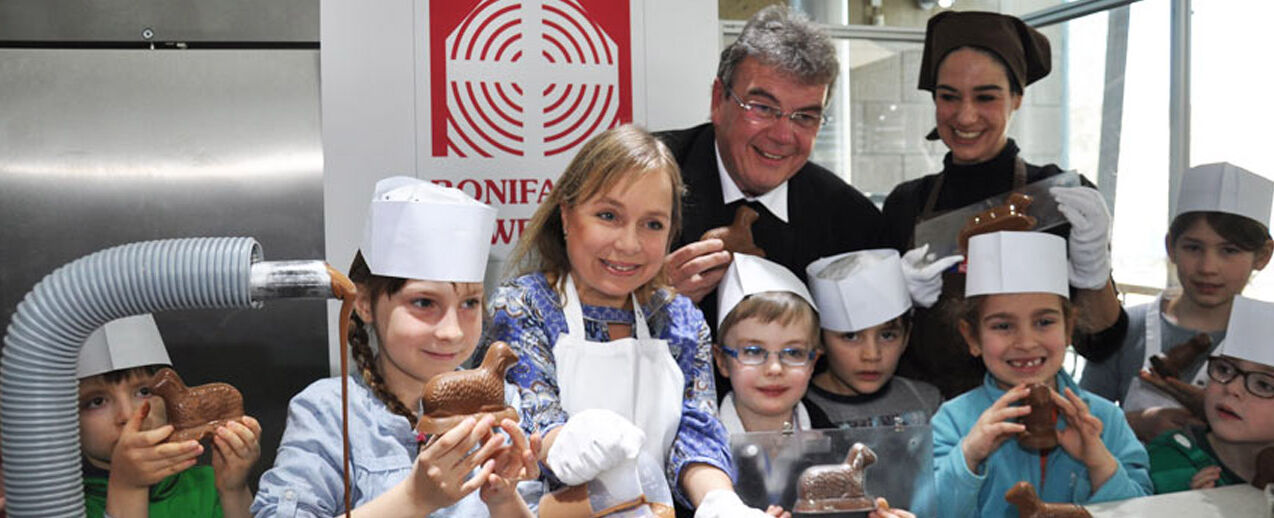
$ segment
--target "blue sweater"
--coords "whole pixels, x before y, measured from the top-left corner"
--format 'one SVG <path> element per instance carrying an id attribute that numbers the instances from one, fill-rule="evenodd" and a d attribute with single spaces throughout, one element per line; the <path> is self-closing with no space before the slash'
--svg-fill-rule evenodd
<path id="1" fill-rule="evenodd" d="M 1043 501 L 1085 504 L 1122 499 L 1153 494 L 1148 471 L 1148 456 L 1144 447 L 1136 438 L 1119 408 L 1109 401 L 1083 390 L 1064 372 L 1059 372 L 1056 379 L 1059 389 L 1070 388 L 1088 405 L 1091 413 L 1103 422 L 1102 440 L 1119 464 L 1116 473 L 1097 490 L 1093 492 L 1085 465 L 1065 452 L 1060 446 L 1050 451 L 1043 469 L 1038 453 L 1022 449 L 1014 440 L 1006 441 L 985 460 L 976 474 L 968 470 L 960 443 L 985 410 L 1007 392 L 999 387 L 989 373 L 981 386 L 943 404 L 933 420 L 935 482 L 938 489 L 938 508 L 944 510 L 943 517 L 1017 517 L 1016 507 L 1004 500 L 1004 495 L 1011 486 L 1022 480 L 1032 483 Z M 1066 425 L 1064 418 L 1058 420 L 1058 429 L 1064 429 Z"/>

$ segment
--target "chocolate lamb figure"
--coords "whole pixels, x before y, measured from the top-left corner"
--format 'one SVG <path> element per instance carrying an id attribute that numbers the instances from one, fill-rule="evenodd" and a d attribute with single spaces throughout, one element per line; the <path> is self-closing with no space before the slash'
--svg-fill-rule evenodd
<path id="1" fill-rule="evenodd" d="M 1259 489 L 1264 490 L 1267 485 L 1274 483 L 1274 447 L 1268 447 L 1261 450 L 1258 454 L 1256 461 L 1256 471 L 1255 475 L 1251 481 L 1251 484 Z"/>
<path id="2" fill-rule="evenodd" d="M 1017 440 L 1022 447 L 1031 450 L 1043 451 L 1051 449 L 1057 446 L 1056 424 L 1057 414 L 1056 408 L 1051 396 L 1051 389 L 1041 384 L 1029 384 L 1030 392 L 1026 402 L 1031 408 L 1030 413 L 1022 420 L 1027 429 L 1020 434 Z"/>
<path id="3" fill-rule="evenodd" d="M 516 409 L 506 405 L 504 397 L 504 382 L 506 370 L 518 362 L 518 358 L 505 342 L 494 342 L 487 351 L 480 366 L 471 370 L 446 372 L 433 377 L 424 386 L 422 396 L 426 414 L 419 419 L 416 430 L 425 434 L 440 434 L 458 424 L 467 416 L 491 413 L 498 422 L 506 417 L 517 422 L 518 416 Z"/>
<path id="4" fill-rule="evenodd" d="M 211 436 L 218 426 L 244 416 L 244 407 L 241 393 L 230 384 L 218 382 L 188 388 L 177 373 L 172 368 L 164 368 L 155 374 L 150 387 L 151 391 L 163 399 L 169 423 L 175 427 L 167 442 L 179 442 L 193 439 L 200 440 Z"/>
<path id="5" fill-rule="evenodd" d="M 865 470 L 877 460 L 876 454 L 868 447 L 861 443 L 855 443 L 851 448 L 843 464 L 811 466 L 803 471 L 798 480 L 798 499 L 792 511 L 799 513 L 820 513 L 862 511 L 867 511 L 875 508 L 874 498 L 866 494 L 865 483 Z"/>
<path id="6" fill-rule="evenodd" d="M 740 253 L 762 257 L 766 256 L 765 251 L 755 244 L 752 232 L 751 226 L 759 217 L 759 213 L 747 205 L 740 205 L 736 211 L 735 217 L 731 225 L 727 226 L 714 228 L 707 231 L 701 236 L 700 240 L 714 239 L 721 239 L 724 243 L 724 249 L 734 253 Z"/>
<path id="7" fill-rule="evenodd" d="M 1165 353 L 1160 353 L 1150 357 L 1151 369 L 1157 374 L 1166 378 L 1181 378 L 1181 373 L 1188 367 L 1197 361 L 1200 357 L 1208 352 L 1212 344 L 1210 337 L 1205 333 L 1199 333 L 1186 342 L 1173 348 Z"/>
<path id="8" fill-rule="evenodd" d="M 974 215 L 966 224 L 958 236 L 958 244 L 962 253 L 967 253 L 968 240 L 973 236 L 998 231 L 1023 231 L 1033 229 L 1037 223 L 1037 219 L 1025 213 L 1027 209 L 1031 204 L 1034 197 L 1021 193 L 1012 193 L 1003 204 Z"/>
<path id="9" fill-rule="evenodd" d="M 1091 514 L 1080 505 L 1069 503 L 1050 503 L 1044 502 L 1038 497 L 1034 488 L 1029 482 L 1020 481 L 1008 490 L 1005 495 L 1005 500 L 1017 506 L 1019 518 L 1092 518 Z"/>

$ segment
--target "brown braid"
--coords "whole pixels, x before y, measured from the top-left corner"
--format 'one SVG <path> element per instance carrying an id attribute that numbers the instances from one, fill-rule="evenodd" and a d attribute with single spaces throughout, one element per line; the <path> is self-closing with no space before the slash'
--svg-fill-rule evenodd
<path id="1" fill-rule="evenodd" d="M 375 362 L 375 356 L 370 346 L 368 332 L 365 325 L 356 312 L 351 314 L 351 324 L 348 339 L 351 353 L 358 365 L 363 379 L 381 401 L 385 403 L 390 411 L 407 419 L 413 430 L 416 425 L 418 418 L 415 413 L 385 387 L 384 379 Z M 350 269 L 350 279 L 358 284 L 360 292 L 366 289 L 368 294 L 374 302 L 381 294 L 395 294 L 406 284 L 406 279 L 379 276 L 372 274 L 360 251 L 355 257 Z"/>
<path id="2" fill-rule="evenodd" d="M 375 357 L 369 344 L 368 335 L 363 322 L 355 313 L 351 317 L 352 325 L 349 334 L 350 350 L 359 367 L 362 378 L 366 382 L 378 399 L 385 403 L 390 411 L 406 418 L 413 429 L 416 425 L 418 417 L 398 398 L 385 387 L 383 378 L 375 363 Z"/>

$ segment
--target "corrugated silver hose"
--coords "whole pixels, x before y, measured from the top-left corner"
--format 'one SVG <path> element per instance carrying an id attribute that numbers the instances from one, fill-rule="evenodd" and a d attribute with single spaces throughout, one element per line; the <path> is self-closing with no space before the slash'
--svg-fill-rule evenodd
<path id="1" fill-rule="evenodd" d="M 252 237 L 175 239 L 128 244 L 96 252 L 57 269 L 39 282 L 18 306 L 6 333 L 0 372 L 0 431 L 7 512 L 15 518 L 85 515 L 78 426 L 76 366 L 79 350 L 88 335 L 106 322 L 131 315 L 175 309 L 251 307 L 270 297 L 330 297 L 330 278 L 322 261 L 260 262 L 260 247 Z"/>

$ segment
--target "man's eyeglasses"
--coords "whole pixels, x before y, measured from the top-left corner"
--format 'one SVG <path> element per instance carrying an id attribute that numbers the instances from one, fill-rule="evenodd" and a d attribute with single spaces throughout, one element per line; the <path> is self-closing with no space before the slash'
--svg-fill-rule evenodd
<path id="1" fill-rule="evenodd" d="M 771 351 L 759 346 L 751 345 L 736 349 L 726 346 L 721 346 L 723 352 L 745 365 L 754 366 L 762 365 L 767 363 Z M 790 367 L 801 367 L 806 365 L 815 357 L 815 350 L 797 347 L 788 347 L 774 353 L 781 364 Z"/>
<path id="2" fill-rule="evenodd" d="M 746 102 L 739 98 L 730 87 L 725 87 L 726 91 L 732 100 L 743 110 L 747 118 L 756 122 L 769 123 L 785 117 L 798 127 L 807 130 L 816 130 L 829 121 L 830 117 L 820 112 L 800 111 L 785 112 L 778 107 L 758 102 Z"/>
<path id="3" fill-rule="evenodd" d="M 1244 379 L 1244 385 L 1248 392 L 1257 397 L 1267 399 L 1274 398 L 1274 375 L 1265 372 L 1247 371 L 1242 370 L 1232 361 L 1226 358 L 1212 355 L 1208 360 L 1207 372 L 1210 378 L 1219 383 L 1226 384 L 1241 375 Z"/>

